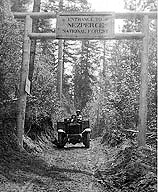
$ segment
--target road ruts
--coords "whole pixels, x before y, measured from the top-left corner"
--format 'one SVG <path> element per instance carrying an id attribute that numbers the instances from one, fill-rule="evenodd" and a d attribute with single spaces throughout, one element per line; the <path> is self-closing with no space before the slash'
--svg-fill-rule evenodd
<path id="1" fill-rule="evenodd" d="M 91 145 L 89 149 L 83 148 L 85 147 L 81 144 L 72 145 L 70 144 L 66 145 L 64 149 L 60 149 L 53 148 L 51 152 L 46 152 L 45 156 L 47 162 L 49 163 L 50 167 L 53 167 L 54 169 L 63 179 L 55 179 L 55 181 L 49 182 L 49 191 L 56 192 L 102 192 L 104 191 L 104 187 L 99 183 L 97 178 L 94 177 L 94 173 L 96 169 L 102 165 L 107 159 L 107 154 L 105 149 L 101 148 L 100 143 L 99 145 L 98 141 L 92 140 Z"/>

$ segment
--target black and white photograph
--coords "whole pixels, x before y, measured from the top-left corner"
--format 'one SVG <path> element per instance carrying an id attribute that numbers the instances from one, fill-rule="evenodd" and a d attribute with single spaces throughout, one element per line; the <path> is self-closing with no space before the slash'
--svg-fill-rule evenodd
<path id="1" fill-rule="evenodd" d="M 157 192 L 157 144 L 158 140 L 157 129 L 157 55 L 158 51 L 157 46 L 157 0 L 0 0 L 0 192 Z"/>

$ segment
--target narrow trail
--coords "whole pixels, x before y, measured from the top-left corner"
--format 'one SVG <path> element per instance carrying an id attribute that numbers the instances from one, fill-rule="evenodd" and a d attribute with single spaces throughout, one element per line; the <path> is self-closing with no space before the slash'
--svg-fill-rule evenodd
<path id="1" fill-rule="evenodd" d="M 106 150 L 101 148 L 101 147 L 97 141 L 92 140 L 91 145 L 89 149 L 87 149 L 81 144 L 72 145 L 70 144 L 66 145 L 64 149 L 52 149 L 51 154 L 49 151 L 49 155 L 46 151 L 45 157 L 50 166 L 54 166 L 56 167 L 56 171 L 61 173 L 63 177 L 63 180 L 56 180 L 56 182 L 53 182 L 53 185 L 51 189 L 54 192 L 100 192 L 105 191 L 103 187 L 97 180 L 94 176 L 95 170 L 103 164 L 107 159 L 107 154 Z"/>
<path id="2" fill-rule="evenodd" d="M 0 191 L 3 192 L 101 192 L 105 191 L 104 187 L 94 175 L 96 170 L 107 165 L 106 164 L 111 155 L 111 152 L 100 144 L 99 140 L 92 140 L 90 148 L 88 149 L 83 146 L 83 144 L 77 144 L 75 145 L 67 144 L 64 149 L 59 149 L 53 146 L 46 149 L 40 154 L 40 159 L 45 163 L 36 163 L 32 160 L 30 164 L 25 163 L 19 167 L 15 166 L 16 168 L 9 174 L 11 178 L 8 181 L 8 174 L 5 179 L 1 174 L 0 177 Z"/>

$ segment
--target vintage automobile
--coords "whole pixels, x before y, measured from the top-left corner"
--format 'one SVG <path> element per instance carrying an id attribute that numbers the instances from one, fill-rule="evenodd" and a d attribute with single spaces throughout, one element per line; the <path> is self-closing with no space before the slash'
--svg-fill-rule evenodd
<path id="1" fill-rule="evenodd" d="M 78 143 L 83 142 L 83 143 L 87 149 L 88 148 L 90 147 L 90 135 L 91 131 L 89 123 L 89 120 L 79 120 L 70 118 L 68 119 L 64 119 L 64 122 L 57 122 L 58 141 L 58 146 L 59 148 L 63 148 L 64 147 L 66 143 L 70 143 L 74 144 Z"/>

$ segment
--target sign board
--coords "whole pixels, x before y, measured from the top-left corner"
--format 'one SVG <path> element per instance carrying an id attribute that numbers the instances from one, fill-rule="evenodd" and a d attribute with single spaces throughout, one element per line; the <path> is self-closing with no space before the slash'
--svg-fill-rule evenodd
<path id="1" fill-rule="evenodd" d="M 30 81 L 27 77 L 25 85 L 25 92 L 28 94 L 30 94 Z"/>
<path id="2" fill-rule="evenodd" d="M 62 14 L 57 17 L 56 30 L 56 38 L 59 39 L 76 39 L 74 40 L 81 39 L 99 39 L 110 38 L 114 37 L 114 17 L 113 13 L 81 13 L 75 14 L 71 13 L 73 14 Z"/>

